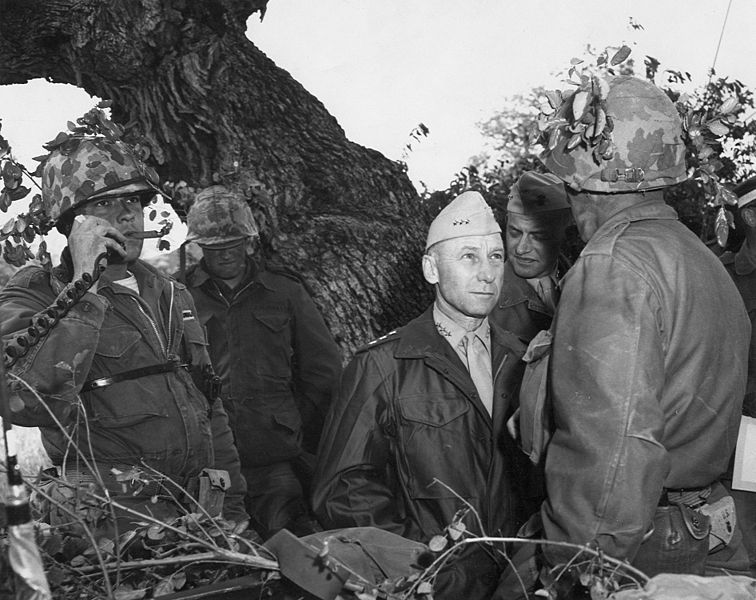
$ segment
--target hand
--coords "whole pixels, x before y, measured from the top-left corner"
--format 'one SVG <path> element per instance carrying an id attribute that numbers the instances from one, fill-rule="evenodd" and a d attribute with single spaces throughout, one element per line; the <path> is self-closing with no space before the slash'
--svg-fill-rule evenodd
<path id="1" fill-rule="evenodd" d="M 72 258 L 74 271 L 73 275 L 74 279 L 80 279 L 85 272 L 91 274 L 95 266 L 95 259 L 104 252 L 111 251 L 125 259 L 126 251 L 121 244 L 126 242 L 126 237 L 106 220 L 93 216 L 77 215 L 68 238 L 68 243 Z"/>

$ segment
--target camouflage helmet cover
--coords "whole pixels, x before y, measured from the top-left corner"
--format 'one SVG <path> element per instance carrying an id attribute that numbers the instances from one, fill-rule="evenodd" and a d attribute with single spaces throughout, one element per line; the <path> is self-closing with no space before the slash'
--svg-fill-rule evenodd
<path id="1" fill-rule="evenodd" d="M 609 80 L 609 90 L 606 100 L 606 113 L 613 123 L 612 137 L 614 144 L 614 154 L 607 160 L 595 161 L 592 148 L 580 144 L 570 149 L 566 147 L 572 134 L 566 126 L 560 128 L 556 145 L 541 154 L 541 160 L 548 170 L 576 190 L 607 193 L 630 192 L 662 188 L 686 180 L 685 147 L 682 137 L 682 125 L 678 111 L 666 94 L 654 84 L 630 76 L 619 76 Z"/>
<path id="2" fill-rule="evenodd" d="M 236 193 L 221 185 L 215 185 L 204 189 L 197 194 L 187 216 L 188 235 L 185 242 L 194 242 L 202 246 L 209 246 L 226 244 L 258 236 L 258 229 L 251 210 L 240 194 Z"/>
<path id="3" fill-rule="evenodd" d="M 119 141 L 112 141 L 99 137 L 73 137 L 51 151 L 42 165 L 42 195 L 45 211 L 52 221 L 56 222 L 69 211 L 96 197 L 106 196 L 110 193 L 141 192 L 156 190 L 157 182 L 154 175 L 149 175 L 144 165 L 134 157 L 125 144 Z"/>

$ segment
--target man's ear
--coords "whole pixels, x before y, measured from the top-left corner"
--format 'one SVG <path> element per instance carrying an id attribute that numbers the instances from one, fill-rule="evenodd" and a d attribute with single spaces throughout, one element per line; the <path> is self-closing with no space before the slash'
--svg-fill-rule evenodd
<path id="1" fill-rule="evenodd" d="M 422 258 L 422 268 L 424 277 L 429 284 L 434 285 L 439 281 L 436 257 L 430 254 L 425 254 Z"/>
<path id="2" fill-rule="evenodd" d="M 741 212 L 741 216 L 746 225 L 750 228 L 756 228 L 756 207 L 749 207 L 744 208 Z"/>

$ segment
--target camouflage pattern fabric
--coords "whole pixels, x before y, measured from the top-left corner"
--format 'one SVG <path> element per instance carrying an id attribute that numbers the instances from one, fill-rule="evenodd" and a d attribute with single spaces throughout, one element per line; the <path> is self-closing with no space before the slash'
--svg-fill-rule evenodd
<path id="1" fill-rule="evenodd" d="M 208 246 L 224 244 L 258 236 L 258 230 L 250 208 L 240 195 L 231 191 L 224 186 L 214 185 L 199 192 L 187 216 L 188 235 L 185 242 L 194 242 L 202 246 Z"/>
<path id="2" fill-rule="evenodd" d="M 612 134 L 616 150 L 609 160 L 594 161 L 592 149 L 581 145 L 568 150 L 567 145 L 572 134 L 566 125 L 559 128 L 558 140 L 553 150 L 546 149 L 541 155 L 541 160 L 548 170 L 576 190 L 607 193 L 630 192 L 666 187 L 687 179 L 685 160 L 685 145 L 681 138 L 681 120 L 676 108 L 664 92 L 653 84 L 633 77 L 622 76 L 609 79 L 610 88 L 606 101 L 606 114 L 614 120 Z"/>
<path id="3" fill-rule="evenodd" d="M 123 143 L 110 141 L 103 138 L 85 138 L 71 138 L 52 151 L 43 164 L 42 179 L 42 197 L 45 211 L 52 220 L 56 221 L 68 211 L 84 203 L 91 197 L 132 184 L 142 184 L 135 187 L 147 190 L 156 185 L 157 181 L 149 181 L 145 174 L 144 166 L 134 158 Z"/>

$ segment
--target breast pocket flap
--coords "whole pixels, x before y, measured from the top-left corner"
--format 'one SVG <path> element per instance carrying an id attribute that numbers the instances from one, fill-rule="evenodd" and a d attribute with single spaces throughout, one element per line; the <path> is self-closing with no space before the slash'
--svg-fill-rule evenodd
<path id="1" fill-rule="evenodd" d="M 469 404 L 464 400 L 454 395 L 440 395 L 436 397 L 405 397 L 400 400 L 399 409 L 402 417 L 406 420 L 434 427 L 442 427 L 461 417 L 470 410 Z"/>

